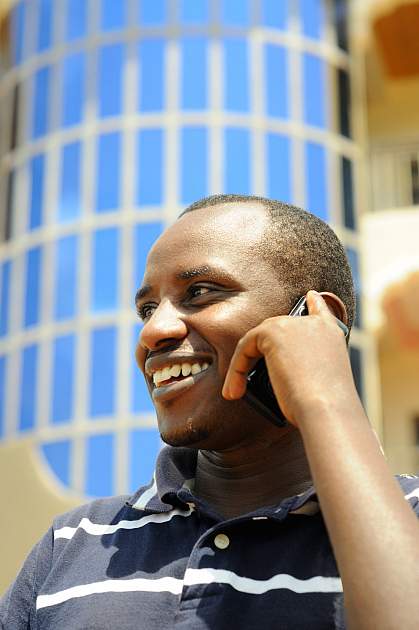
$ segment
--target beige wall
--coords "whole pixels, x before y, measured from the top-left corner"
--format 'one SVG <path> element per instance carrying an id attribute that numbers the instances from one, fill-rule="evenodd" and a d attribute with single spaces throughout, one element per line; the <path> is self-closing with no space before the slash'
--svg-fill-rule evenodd
<path id="1" fill-rule="evenodd" d="M 368 123 L 370 138 L 372 143 L 379 141 L 390 140 L 401 142 L 412 142 L 419 139 L 419 82 L 416 78 L 383 82 L 378 85 L 374 94 L 370 96 L 368 111 Z M 367 76 L 367 80 L 374 71 L 370 68 Z M 371 80 L 373 83 L 375 77 L 371 76 Z"/>
<path id="2" fill-rule="evenodd" d="M 419 414 L 419 351 L 401 349 L 393 337 L 386 337 L 384 328 L 382 337 L 379 343 L 379 353 L 382 388 L 383 410 L 383 439 L 385 452 L 391 469 L 396 473 L 419 473 L 419 448 L 414 443 L 415 437 L 413 421 L 413 417 Z"/>
<path id="3" fill-rule="evenodd" d="M 12 443 L 4 443 L 0 445 L 0 500 L 1 510 L 0 529 L 1 551 L 0 576 L 0 595 L 5 590 L 18 571 L 22 562 L 31 548 L 48 529 L 54 516 L 68 510 L 81 503 L 82 499 L 70 495 L 56 484 L 46 465 L 40 463 L 37 449 L 28 439 Z"/>
<path id="4" fill-rule="evenodd" d="M 400 286 L 402 292 L 409 292 L 408 279 L 412 273 L 419 270 L 419 209 L 413 208 L 398 209 L 369 213 L 362 216 L 360 234 L 362 246 L 364 300 L 365 307 L 364 318 L 366 329 L 376 341 L 378 366 L 380 381 L 382 418 L 381 427 L 381 439 L 390 466 L 394 473 L 419 473 L 419 450 L 414 444 L 413 416 L 419 413 L 419 347 L 404 347 L 394 323 L 390 327 L 381 303 L 389 287 Z M 416 307 L 408 295 L 403 294 L 403 303 L 409 306 L 416 311 Z M 416 326 L 417 316 L 408 318 Z M 410 312 L 406 305 L 406 315 Z"/>

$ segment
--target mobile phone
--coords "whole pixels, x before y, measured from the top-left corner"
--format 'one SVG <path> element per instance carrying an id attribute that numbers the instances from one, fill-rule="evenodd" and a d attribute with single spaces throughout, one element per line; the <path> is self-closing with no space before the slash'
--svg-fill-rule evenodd
<path id="1" fill-rule="evenodd" d="M 282 427 L 286 425 L 287 421 L 282 411 L 279 406 L 270 381 L 266 364 L 264 359 L 260 359 L 249 373 L 247 377 L 247 389 L 244 398 L 252 407 L 267 419 L 277 426 Z M 289 313 L 290 316 L 303 316 L 308 315 L 308 308 L 306 302 L 306 297 L 302 296 Z M 342 329 L 346 338 L 348 334 L 348 329 L 343 322 L 337 319 L 337 323 Z"/>

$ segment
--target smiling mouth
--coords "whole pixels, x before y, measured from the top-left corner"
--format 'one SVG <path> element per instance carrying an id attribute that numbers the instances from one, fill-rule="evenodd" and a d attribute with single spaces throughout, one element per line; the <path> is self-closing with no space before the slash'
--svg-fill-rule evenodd
<path id="1" fill-rule="evenodd" d="M 210 364 L 206 362 L 200 364 L 188 364 L 190 369 L 186 368 L 181 370 L 178 376 L 172 376 L 171 374 L 167 377 L 167 373 L 163 373 L 161 376 L 162 378 L 166 376 L 165 380 L 159 380 L 159 375 L 157 378 L 158 384 L 155 385 L 152 391 L 152 397 L 155 402 L 167 402 L 181 395 L 194 386 L 205 377 Z M 194 365 L 198 365 L 199 369 L 196 367 L 192 370 Z M 178 370 L 174 370 L 175 374 Z M 182 373 L 187 371 L 187 374 Z"/>
<path id="2" fill-rule="evenodd" d="M 209 369 L 209 362 L 198 362 L 192 363 L 184 362 L 170 365 L 158 370 L 153 373 L 153 383 L 156 389 L 157 388 L 163 387 L 175 382 L 180 382 L 185 379 L 187 379 L 190 375 L 194 376 Z"/>

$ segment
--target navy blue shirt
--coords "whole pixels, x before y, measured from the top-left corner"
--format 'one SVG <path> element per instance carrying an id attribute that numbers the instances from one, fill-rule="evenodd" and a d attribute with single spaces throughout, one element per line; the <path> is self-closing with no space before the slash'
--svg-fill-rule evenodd
<path id="1" fill-rule="evenodd" d="M 196 450 L 166 447 L 160 453 L 153 482 L 137 491 L 133 497 L 117 497 L 94 501 L 57 518 L 51 528 L 30 554 L 16 580 L 0 602 L 0 625 L 7 630 L 73 630 L 78 629 L 159 630 L 170 627 L 178 630 L 286 628 L 318 630 L 345 628 L 342 585 L 314 489 L 246 515 L 225 520 L 193 493 L 196 462 Z M 419 516 L 419 477 L 401 476 L 398 480 L 408 501 Z"/>

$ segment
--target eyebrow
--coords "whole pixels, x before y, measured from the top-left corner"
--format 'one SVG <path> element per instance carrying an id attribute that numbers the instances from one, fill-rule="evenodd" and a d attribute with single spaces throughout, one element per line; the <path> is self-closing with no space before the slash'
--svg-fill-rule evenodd
<path id="1" fill-rule="evenodd" d="M 175 278 L 179 280 L 188 280 L 205 276 L 213 280 L 232 280 L 232 277 L 226 272 L 224 270 L 206 265 L 185 270 L 176 274 Z M 135 305 L 140 300 L 146 297 L 152 290 L 152 286 L 150 284 L 146 284 L 139 288 L 135 295 Z"/>

